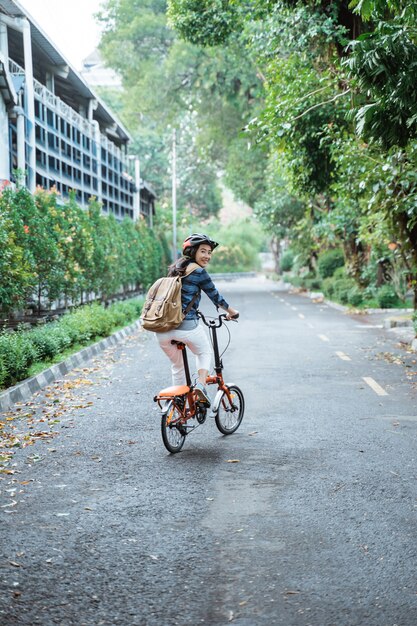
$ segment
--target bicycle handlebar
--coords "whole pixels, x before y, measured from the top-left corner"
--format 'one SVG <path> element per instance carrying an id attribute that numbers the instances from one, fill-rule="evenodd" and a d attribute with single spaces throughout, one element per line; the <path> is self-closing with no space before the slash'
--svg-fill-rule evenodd
<path id="1" fill-rule="evenodd" d="M 202 312 L 198 310 L 197 313 L 198 317 L 200 317 L 205 325 L 209 327 L 211 327 L 220 328 L 224 322 L 225 321 L 237 321 L 238 317 L 239 317 L 239 313 L 236 315 L 232 317 L 228 317 L 228 314 L 220 314 L 216 319 L 212 319 L 208 321 L 206 319 Z M 217 324 L 216 322 L 217 319 Z"/>

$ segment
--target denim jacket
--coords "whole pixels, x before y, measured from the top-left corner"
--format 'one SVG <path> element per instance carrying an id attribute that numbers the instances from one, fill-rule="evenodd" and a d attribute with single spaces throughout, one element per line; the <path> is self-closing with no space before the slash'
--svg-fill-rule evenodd
<path id="1" fill-rule="evenodd" d="M 190 310 L 184 319 L 189 320 L 197 320 L 197 310 L 199 306 L 201 298 L 201 290 L 203 290 L 216 307 L 221 307 L 225 309 L 229 309 L 229 305 L 224 298 L 220 295 L 206 270 L 203 268 L 198 268 L 190 274 L 182 279 L 182 289 L 181 294 L 183 311 L 192 300 L 195 294 L 199 294 Z"/>

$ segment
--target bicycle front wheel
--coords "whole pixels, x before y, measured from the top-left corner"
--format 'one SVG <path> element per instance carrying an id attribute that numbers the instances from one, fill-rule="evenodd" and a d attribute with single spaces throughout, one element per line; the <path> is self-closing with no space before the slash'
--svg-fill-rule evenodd
<path id="1" fill-rule="evenodd" d="M 168 451 L 172 453 L 176 453 L 180 451 L 184 443 L 186 435 L 186 430 L 184 426 L 181 422 L 181 412 L 172 400 L 171 400 L 163 411 L 161 421 L 161 431 L 163 443 Z"/>
<path id="2" fill-rule="evenodd" d="M 226 392 L 223 392 L 215 418 L 216 425 L 218 429 L 222 434 L 227 435 L 231 434 L 237 430 L 240 425 L 243 418 L 245 405 L 243 394 L 239 387 L 232 385 L 228 388 L 230 393 L 231 403 Z"/>

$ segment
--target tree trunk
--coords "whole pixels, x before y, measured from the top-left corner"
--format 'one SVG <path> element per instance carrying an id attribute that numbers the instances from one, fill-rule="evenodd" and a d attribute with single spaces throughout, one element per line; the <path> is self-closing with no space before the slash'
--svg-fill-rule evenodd
<path id="1" fill-rule="evenodd" d="M 414 282 L 413 289 L 414 294 L 413 301 L 413 305 L 414 311 L 417 311 L 417 275 L 414 276 L 413 284 Z"/>
<path id="2" fill-rule="evenodd" d="M 40 316 L 41 312 L 41 284 L 39 281 L 38 286 L 38 316 Z"/>
<path id="3" fill-rule="evenodd" d="M 280 275 L 281 271 L 280 264 L 280 240 L 276 237 L 274 236 L 271 241 L 271 248 L 274 260 L 275 269 L 276 275 Z"/>

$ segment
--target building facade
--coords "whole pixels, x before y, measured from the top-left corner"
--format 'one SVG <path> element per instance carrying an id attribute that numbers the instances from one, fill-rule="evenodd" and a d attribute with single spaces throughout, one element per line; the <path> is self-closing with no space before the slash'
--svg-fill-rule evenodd
<path id="1" fill-rule="evenodd" d="M 0 181 L 15 181 L 21 176 L 30 191 L 34 191 L 38 185 L 46 189 L 55 187 L 64 199 L 72 192 L 80 205 L 85 206 L 94 195 L 102 204 L 104 214 L 113 214 L 117 219 L 145 217 L 151 227 L 155 208 L 155 192 L 140 178 L 140 167 L 138 159 L 129 154 L 130 135 L 127 131 L 79 73 L 69 64 L 27 12 L 16 0 L 0 0 Z"/>

